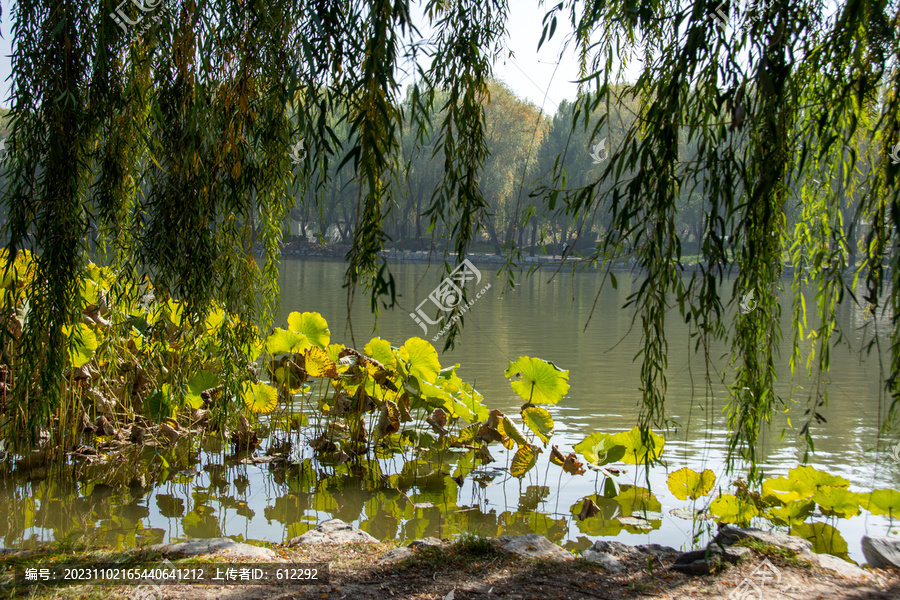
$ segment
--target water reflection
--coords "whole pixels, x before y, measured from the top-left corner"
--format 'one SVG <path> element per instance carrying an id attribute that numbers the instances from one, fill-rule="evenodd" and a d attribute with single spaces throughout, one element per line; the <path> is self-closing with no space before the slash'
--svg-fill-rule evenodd
<path id="1" fill-rule="evenodd" d="M 0 546 L 27 547 L 55 542 L 124 548 L 181 538 L 232 536 L 278 542 L 297 537 L 328 517 L 354 523 L 378 539 L 411 540 L 427 536 L 444 537 L 465 532 L 491 536 L 537 532 L 571 549 L 583 549 L 598 537 L 614 537 L 628 543 L 659 543 L 685 548 L 705 540 L 715 524 L 673 517 L 669 510 L 691 508 L 668 493 L 666 474 L 682 467 L 714 470 L 724 493 L 731 491 L 722 479 L 728 429 L 723 410 L 724 385 L 706 397 L 701 358 L 692 353 L 686 329 L 678 319 L 671 319 L 667 411 L 680 426 L 668 432 L 663 464 L 649 474 L 631 467 L 620 476 L 620 496 L 610 498 L 592 473 L 572 477 L 547 463 L 548 451 L 522 481 L 509 477 L 510 451 L 490 447 L 498 462 L 483 467 L 467 461 L 471 453 L 445 452 L 437 456 L 413 456 L 409 459 L 370 457 L 340 466 L 317 461 L 305 440 L 294 436 L 287 459 L 264 464 L 245 464 L 246 456 L 227 455 L 222 439 L 186 440 L 171 450 L 151 450 L 108 464 L 82 463 L 53 478 L 39 471 L 0 474 Z M 557 428 L 553 440 L 565 453 L 592 431 L 614 432 L 630 429 L 637 420 L 640 366 L 632 361 L 638 349 L 637 336 L 628 337 L 630 313 L 619 310 L 632 288 L 626 277 L 619 277 L 619 290 L 604 289 L 587 331 L 582 330 L 593 305 L 598 283 L 592 273 L 559 278 L 548 284 L 543 273 L 501 296 L 499 283 L 466 315 L 466 328 L 457 350 L 441 355 L 442 365 L 462 364 L 458 374 L 479 389 L 489 406 L 514 414 L 521 403 L 502 374 L 508 362 L 520 356 L 540 356 L 570 370 L 571 391 L 561 404 L 548 407 Z M 828 422 L 814 430 L 817 451 L 810 463 L 850 480 L 855 491 L 900 486 L 900 465 L 872 451 L 878 443 L 878 426 L 884 409 L 877 365 L 844 348 L 833 351 Z M 288 261 L 281 276 L 285 310 L 319 311 L 330 322 L 333 340 L 349 342 L 340 262 Z M 889 520 L 865 514 L 848 519 L 815 518 L 790 529 L 813 542 L 816 550 L 862 560 L 858 539 L 865 533 L 881 535 L 890 529 Z M 764 438 L 765 475 L 783 475 L 803 458 L 797 433 L 782 414 Z M 416 284 L 421 278 L 427 291 L 443 274 L 411 263 L 399 266 L 395 276 L 404 306 L 418 299 Z M 379 335 L 398 344 L 422 332 L 403 310 L 382 317 Z M 802 413 L 808 381 L 802 375 L 790 376 L 785 351 L 779 365 L 779 395 L 799 400 L 789 406 Z M 858 349 L 865 339 L 856 325 L 867 321 L 864 314 L 848 308 L 842 314 L 846 337 Z M 352 311 L 358 348 L 370 338 L 371 316 L 359 305 Z M 601 510 L 584 520 L 576 518 L 588 496 Z M 785 297 L 783 315 L 791 314 Z M 726 350 L 713 348 L 714 358 Z"/>

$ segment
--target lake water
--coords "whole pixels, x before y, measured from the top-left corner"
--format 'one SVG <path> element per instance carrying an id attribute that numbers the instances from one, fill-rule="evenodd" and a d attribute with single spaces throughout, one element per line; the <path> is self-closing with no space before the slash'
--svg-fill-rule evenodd
<path id="1" fill-rule="evenodd" d="M 713 385 L 713 399 L 706 396 L 704 359 L 693 353 L 686 326 L 674 311 L 668 323 L 669 349 L 667 413 L 678 426 L 665 432 L 664 462 L 646 477 L 642 469 L 628 468 L 618 477 L 625 493 L 639 494 L 647 484 L 660 505 L 651 504 L 653 527 L 647 530 L 614 519 L 628 513 L 627 507 L 603 503 L 603 518 L 580 521 L 571 514 L 585 496 L 598 492 L 596 475 L 570 476 L 547 464 L 548 451 L 521 482 L 505 473 L 511 456 L 499 444 L 490 448 L 497 461 L 460 484 L 426 463 L 397 464 L 397 459 L 371 460 L 366 469 L 345 467 L 313 470 L 310 449 L 297 448 L 291 465 L 248 465 L 224 459 L 211 444 L 176 461 L 166 482 L 150 490 L 122 491 L 121 487 L 50 480 L 15 480 L 0 495 L 0 546 L 29 546 L 60 540 L 124 547 L 186 537 L 236 536 L 243 539 L 284 541 L 331 517 L 351 521 L 381 539 L 411 540 L 428 534 L 443 537 L 464 531 L 493 536 L 538 531 L 568 548 L 586 548 L 594 539 L 614 537 L 628 543 L 659 543 L 687 549 L 716 527 L 711 521 L 698 524 L 668 515 L 670 509 L 689 507 L 670 493 L 665 482 L 668 473 L 683 467 L 714 470 L 723 493 L 731 492 L 723 470 L 728 429 L 725 385 Z M 557 405 L 548 407 L 556 424 L 552 443 L 567 452 L 592 431 L 615 432 L 630 429 L 637 423 L 640 397 L 639 335 L 631 330 L 631 311 L 621 309 L 634 285 L 627 274 L 618 274 L 618 290 L 606 285 L 587 324 L 600 283 L 597 273 L 559 274 L 549 282 L 554 270 L 544 269 L 505 292 L 491 265 L 478 263 L 472 260 L 493 285 L 466 314 L 465 329 L 454 350 L 441 353 L 441 366 L 461 365 L 458 374 L 484 395 L 486 405 L 516 417 L 521 403 L 503 374 L 509 362 L 521 356 L 541 357 L 569 370 L 570 393 Z M 846 307 L 841 316 L 845 336 L 855 350 L 843 346 L 833 351 L 829 405 L 822 411 L 828 422 L 814 427 L 816 451 L 808 463 L 851 480 L 854 492 L 900 486 L 900 465 L 891 458 L 887 441 L 878 441 L 878 428 L 885 409 L 876 355 L 859 357 L 861 314 Z M 361 349 L 374 333 L 366 296 L 358 294 L 349 325 L 345 289 L 341 288 L 344 262 L 324 260 L 285 260 L 280 280 L 283 298 L 281 327 L 289 311 L 321 312 L 330 325 L 332 341 Z M 779 365 L 778 394 L 787 400 L 794 429 L 781 414 L 762 438 L 765 476 L 785 475 L 804 458 L 799 432 L 810 384 L 806 376 L 790 377 L 786 352 Z M 393 265 L 401 307 L 378 318 L 378 334 L 397 346 L 423 331 L 409 315 L 443 278 L 442 267 L 418 262 Z M 805 532 L 817 536 L 817 548 L 863 561 L 858 540 L 865 534 L 884 535 L 890 528 L 887 520 L 864 512 L 850 519 L 811 518 Z M 425 482 L 399 494 L 380 473 L 401 477 L 418 475 Z M 727 364 L 719 347 L 713 357 L 719 370 Z M 782 298 L 784 316 L 790 314 L 790 298 Z"/>

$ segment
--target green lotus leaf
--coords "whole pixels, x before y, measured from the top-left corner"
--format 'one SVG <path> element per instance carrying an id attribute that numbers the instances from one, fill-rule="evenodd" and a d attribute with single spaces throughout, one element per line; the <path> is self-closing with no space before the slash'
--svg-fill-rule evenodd
<path id="1" fill-rule="evenodd" d="M 671 473 L 667 479 L 668 488 L 677 499 L 684 501 L 689 497 L 693 500 L 706 495 L 711 491 L 715 483 L 716 478 L 713 470 L 705 469 L 702 473 L 698 473 L 689 468 L 685 467 Z"/>
<path id="2" fill-rule="evenodd" d="M 522 415 L 525 425 L 535 433 L 542 440 L 545 448 L 554 429 L 554 423 L 552 417 L 548 411 L 541 407 L 532 406 L 526 408 L 522 411 Z"/>
<path id="3" fill-rule="evenodd" d="M 780 523 L 789 524 L 796 522 L 802 522 L 812 513 L 816 503 L 808 499 L 797 499 L 786 502 L 783 506 L 774 507 L 770 509 L 767 516 L 770 516 Z"/>
<path id="4" fill-rule="evenodd" d="M 536 404 L 557 404 L 569 390 L 568 378 L 569 372 L 558 367 L 551 362 L 539 358 L 521 357 L 516 362 L 511 362 L 505 373 L 506 377 L 511 380 L 515 377 L 521 378 L 510 382 L 513 389 L 524 401 Z"/>
<path id="5" fill-rule="evenodd" d="M 625 447 L 625 453 L 621 461 L 631 464 L 643 464 L 650 461 L 656 460 L 662 453 L 665 441 L 663 437 L 649 430 L 646 442 L 642 438 L 642 433 L 639 427 L 635 426 L 632 430 L 618 433 L 613 435 L 611 441 L 615 444 Z"/>
<path id="6" fill-rule="evenodd" d="M 850 561 L 848 544 L 836 528 L 826 523 L 816 522 L 812 523 L 792 523 L 790 534 L 807 540 L 812 543 L 812 551 L 817 554 L 828 554 Z"/>
<path id="7" fill-rule="evenodd" d="M 860 499 L 859 495 L 843 487 L 821 486 L 811 498 L 819 506 L 822 513 L 830 516 L 847 517 L 859 514 L 860 506 Z"/>
<path id="8" fill-rule="evenodd" d="M 594 432 L 586 437 L 583 441 L 573 447 L 575 451 L 582 454 L 588 462 L 597 466 L 602 466 L 610 463 L 619 461 L 624 457 L 626 450 L 624 446 L 615 442 L 612 435 L 606 433 Z"/>
<path id="9" fill-rule="evenodd" d="M 398 354 L 401 361 L 403 361 L 409 374 L 416 377 L 421 381 L 434 384 L 441 369 L 437 352 L 432 344 L 425 340 L 417 337 L 413 337 L 407 340 L 405 344 L 401 347 Z"/>
<path id="10" fill-rule="evenodd" d="M 900 515 L 900 491 L 893 489 L 874 490 L 871 494 L 861 494 L 861 503 L 866 510 L 875 515 L 886 515 L 890 517 L 894 515 Z"/>
<path id="11" fill-rule="evenodd" d="M 364 347 L 364 351 L 365 355 L 379 362 L 387 368 L 392 370 L 396 370 L 397 359 L 391 346 L 390 342 L 379 337 L 371 339 Z"/>
<path id="12" fill-rule="evenodd" d="M 68 339 L 68 353 L 70 361 L 72 367 L 77 368 L 84 366 L 92 359 L 96 350 L 99 345 L 99 341 L 96 335 L 86 323 L 79 323 L 73 327 L 65 329 Z"/>
<path id="13" fill-rule="evenodd" d="M 333 362 L 337 364 L 340 360 L 339 353 L 346 347 L 342 344 L 330 344 L 326 349 L 327 357 Z"/>
<path id="14" fill-rule="evenodd" d="M 789 470 L 789 477 L 797 480 L 814 488 L 819 488 L 823 486 L 827 486 L 841 488 L 849 487 L 850 483 L 847 479 L 816 469 L 811 466 L 799 466 Z"/>
<path id="15" fill-rule="evenodd" d="M 751 519 L 759 514 L 759 512 L 756 507 L 742 499 L 730 494 L 724 494 L 713 500 L 710 506 L 710 513 L 714 515 L 716 521 L 721 523 L 744 524 L 748 523 Z"/>
<path id="16" fill-rule="evenodd" d="M 479 393 L 469 384 L 461 379 L 456 373 L 459 363 L 452 367 L 444 369 L 439 373 L 438 384 L 452 396 L 454 412 L 466 419 L 469 423 L 473 423 L 486 420 L 490 414 L 483 402 L 483 396 Z"/>
<path id="17" fill-rule="evenodd" d="M 160 388 L 153 391 L 149 395 L 145 401 L 145 409 L 149 417 L 155 421 L 160 422 L 164 419 L 174 417 L 176 413 L 176 408 L 171 398 L 171 386 L 168 384 L 163 384 Z"/>
<path id="18" fill-rule="evenodd" d="M 292 331 L 276 328 L 274 332 L 266 339 L 266 351 L 270 354 L 274 355 L 281 354 L 292 354 L 301 352 L 311 346 L 305 335 L 297 333 Z"/>
<path id="19" fill-rule="evenodd" d="M 262 383 L 244 382 L 242 392 L 242 398 L 250 411 L 260 414 L 265 414 L 273 411 L 277 405 L 278 393 L 276 389 L 269 385 Z"/>
<path id="20" fill-rule="evenodd" d="M 214 373 L 207 371 L 200 371 L 187 382 L 186 389 L 185 399 L 188 405 L 193 409 L 200 409 L 203 405 L 203 400 L 201 395 L 205 390 L 216 387 L 217 383 L 217 378 Z"/>
<path id="21" fill-rule="evenodd" d="M 221 308 L 216 308 L 208 314 L 205 320 L 205 328 L 208 335 L 216 335 L 225 321 L 225 311 Z"/>
<path id="22" fill-rule="evenodd" d="M 512 460 L 509 473 L 514 477 L 521 478 L 530 470 L 534 467 L 537 461 L 537 455 L 541 449 L 528 443 L 519 447 Z"/>
<path id="23" fill-rule="evenodd" d="M 319 312 L 307 312 L 301 313 L 295 312 L 291 312 L 288 317 L 287 321 L 289 330 L 304 335 L 310 344 L 324 349 L 330 343 L 330 331 L 328 328 L 327 322 Z"/>
<path id="24" fill-rule="evenodd" d="M 764 499 L 772 499 L 785 504 L 794 501 L 810 498 L 815 492 L 815 488 L 802 481 L 793 478 L 780 477 L 776 478 L 769 478 L 763 481 L 762 486 L 762 495 Z"/>

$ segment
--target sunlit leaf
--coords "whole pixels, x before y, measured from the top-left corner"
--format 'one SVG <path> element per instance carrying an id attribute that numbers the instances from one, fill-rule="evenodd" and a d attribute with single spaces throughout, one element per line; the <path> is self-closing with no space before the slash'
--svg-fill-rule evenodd
<path id="1" fill-rule="evenodd" d="M 884 489 L 875 490 L 870 494 L 860 494 L 861 503 L 864 508 L 874 515 L 884 515 L 892 517 L 900 514 L 900 491 L 888 488 Z"/>
<path id="2" fill-rule="evenodd" d="M 524 433 L 515 423 L 505 416 L 499 423 L 498 430 L 503 437 L 508 437 L 521 447 L 522 446 L 528 445 L 528 443 Z"/>
<path id="3" fill-rule="evenodd" d="M 241 396 L 245 404 L 251 412 L 261 414 L 265 414 L 274 410 L 277 404 L 278 396 L 277 390 L 271 386 L 263 383 L 249 382 L 245 382 L 242 387 L 242 392 Z"/>
<path id="4" fill-rule="evenodd" d="M 715 483 L 716 478 L 713 470 L 705 469 L 702 473 L 698 473 L 689 468 L 685 467 L 671 473 L 667 479 L 668 486 L 673 495 L 680 500 L 686 500 L 688 497 L 694 500 L 707 494 L 711 491 Z"/>
<path id="5" fill-rule="evenodd" d="M 799 499 L 786 502 L 783 506 L 779 506 L 769 509 L 768 514 L 776 520 L 785 524 L 789 524 L 798 521 L 804 521 L 812 512 L 815 507 L 815 502 L 807 499 Z"/>
<path id="6" fill-rule="evenodd" d="M 72 327 L 63 328 L 68 338 L 68 349 L 69 359 L 72 367 L 77 368 L 81 367 L 90 362 L 93 357 L 95 352 L 99 345 L 99 341 L 93 330 L 86 323 L 79 323 Z"/>
<path id="7" fill-rule="evenodd" d="M 365 355 L 370 357 L 382 364 L 386 368 L 396 371 L 396 357 L 392 349 L 390 342 L 379 337 L 371 339 L 363 348 Z"/>
<path id="8" fill-rule="evenodd" d="M 762 497 L 765 499 L 773 499 L 783 503 L 787 503 L 798 500 L 810 498 L 815 492 L 815 488 L 797 479 L 782 477 L 776 478 L 769 478 L 763 481 L 762 486 Z"/>
<path id="9" fill-rule="evenodd" d="M 525 408 L 522 412 L 523 422 L 539 437 L 546 447 L 547 443 L 554 430 L 554 423 L 551 415 L 545 408 L 533 406 Z"/>
<path id="10" fill-rule="evenodd" d="M 561 369 L 551 362 L 539 358 L 521 357 L 519 359 L 511 363 L 505 373 L 506 377 L 511 380 L 511 385 L 514 391 L 525 401 L 535 404 L 557 404 L 565 395 L 569 389 L 568 379 L 569 371 Z"/>
<path id="11" fill-rule="evenodd" d="M 615 444 L 620 445 L 625 447 L 625 453 L 622 458 L 622 461 L 630 464 L 643 464 L 647 462 L 655 460 L 662 454 L 665 441 L 661 436 L 650 430 L 647 431 L 647 439 L 644 440 L 640 428 L 636 426 L 629 431 L 614 434 L 611 441 Z"/>
<path id="12" fill-rule="evenodd" d="M 510 467 L 510 475 L 514 477 L 521 478 L 530 470 L 534 467 L 537 461 L 537 454 L 541 452 L 540 448 L 529 444 L 526 444 L 519 447 L 512 460 Z"/>
<path id="13" fill-rule="evenodd" d="M 288 317 L 288 327 L 292 332 L 303 334 L 310 344 L 324 349 L 330 343 L 330 331 L 328 327 L 327 322 L 319 312 L 307 312 L 301 313 L 295 312 L 291 312 Z"/>
<path id="14" fill-rule="evenodd" d="M 582 454 L 589 463 L 600 466 L 619 461 L 624 457 L 626 450 L 625 446 L 615 442 L 613 436 L 609 434 L 600 432 L 595 432 L 590 434 L 581 442 L 574 446 L 574 450 Z"/>
<path id="15" fill-rule="evenodd" d="M 822 513 L 830 516 L 847 517 L 859 514 L 860 506 L 860 499 L 859 495 L 843 487 L 821 486 L 811 498 L 819 506 Z"/>
<path id="16" fill-rule="evenodd" d="M 423 382 L 433 384 L 441 370 L 437 352 L 433 345 L 427 341 L 417 337 L 413 337 L 407 340 L 405 344 L 399 350 L 399 357 L 405 364 L 408 373 Z"/>
<path id="17" fill-rule="evenodd" d="M 274 332 L 266 339 L 266 351 L 272 355 L 281 354 L 292 354 L 301 352 L 306 348 L 310 346 L 306 336 L 292 331 L 276 328 Z"/>
<path id="18" fill-rule="evenodd" d="M 819 488 L 823 486 L 838 487 L 848 487 L 850 483 L 847 479 L 816 469 L 811 466 L 799 466 L 789 470 L 789 477 L 797 480 L 814 488 Z"/>
<path id="19" fill-rule="evenodd" d="M 729 494 L 724 494 L 713 500 L 710 506 L 710 513 L 715 517 L 717 522 L 737 524 L 746 524 L 759 513 L 756 507 L 744 500 Z"/>
<path id="20" fill-rule="evenodd" d="M 334 378 L 338 377 L 335 363 L 330 360 L 325 350 L 314 346 L 307 350 L 305 358 L 305 368 L 308 374 L 313 377 L 321 377 Z"/>

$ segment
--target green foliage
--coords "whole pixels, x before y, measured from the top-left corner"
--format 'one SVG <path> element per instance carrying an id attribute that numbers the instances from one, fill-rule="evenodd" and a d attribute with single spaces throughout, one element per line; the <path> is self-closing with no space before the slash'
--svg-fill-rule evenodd
<path id="1" fill-rule="evenodd" d="M 689 496 L 693 501 L 709 493 L 712 489 L 715 483 L 715 475 L 711 470 L 705 469 L 702 473 L 698 473 L 686 467 L 671 473 L 667 479 L 668 486 L 673 495 L 680 500 L 686 500 Z"/>
<path id="2" fill-rule="evenodd" d="M 526 402 L 536 404 L 557 404 L 568 391 L 568 371 L 561 369 L 551 362 L 540 359 L 528 357 L 520 357 L 517 361 L 511 362 L 505 374 L 511 381 L 512 389 Z"/>
<path id="3" fill-rule="evenodd" d="M 737 496 L 729 494 L 724 494 L 713 500 L 710 506 L 710 512 L 715 516 L 717 521 L 724 523 L 730 523 L 742 525 L 746 525 L 751 519 L 759 514 L 758 509 L 747 501 Z"/>

